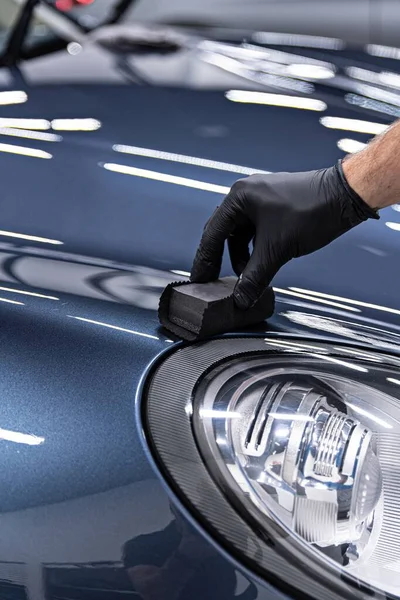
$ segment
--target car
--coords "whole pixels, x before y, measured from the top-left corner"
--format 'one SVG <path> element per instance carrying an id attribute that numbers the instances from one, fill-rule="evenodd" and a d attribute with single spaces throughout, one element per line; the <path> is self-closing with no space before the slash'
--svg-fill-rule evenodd
<path id="1" fill-rule="evenodd" d="M 183 343 L 159 325 L 157 310 L 160 295 L 167 283 L 187 281 L 204 223 L 237 178 L 261 171 L 320 169 L 363 147 L 373 135 L 383 132 L 400 112 L 398 50 L 341 46 L 315 47 L 300 39 L 297 46 L 265 43 L 250 30 L 245 38 L 228 29 L 223 32 L 145 24 L 109 23 L 76 37 L 76 24 L 58 13 L 54 32 L 29 1 L 4 30 L 0 76 L 0 139 L 1 207 L 0 242 L 0 337 L 2 364 L 0 372 L 0 594 L 1 598 L 201 600 L 398 597 L 399 584 L 398 469 L 400 418 L 399 206 L 381 210 L 379 221 L 364 223 L 320 251 L 287 264 L 273 280 L 277 305 L 273 317 L 256 326 L 192 344 Z M 221 274 L 233 272 L 226 257 Z"/>

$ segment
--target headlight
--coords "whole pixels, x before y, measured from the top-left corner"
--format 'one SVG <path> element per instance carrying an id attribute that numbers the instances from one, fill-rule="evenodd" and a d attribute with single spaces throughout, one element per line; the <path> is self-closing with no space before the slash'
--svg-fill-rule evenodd
<path id="1" fill-rule="evenodd" d="M 292 587 L 318 598 L 357 597 L 385 593 L 400 597 L 400 402 L 400 359 L 351 348 L 287 340 L 252 338 L 233 338 L 213 341 L 181 349 L 159 366 L 148 382 L 145 414 L 149 441 L 167 478 L 213 534 L 241 560 L 281 587 Z"/>

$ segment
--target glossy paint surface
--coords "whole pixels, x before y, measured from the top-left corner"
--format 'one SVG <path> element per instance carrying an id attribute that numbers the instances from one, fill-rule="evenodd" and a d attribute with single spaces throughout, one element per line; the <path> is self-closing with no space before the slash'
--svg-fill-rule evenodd
<path id="1" fill-rule="evenodd" d="M 105 598 L 136 597 L 140 588 L 136 566 L 162 568 L 172 582 L 179 574 L 176 598 L 268 598 L 280 596 L 267 585 L 249 579 L 174 508 L 144 452 L 134 415 L 135 393 L 143 373 L 151 361 L 174 342 L 158 325 L 156 310 L 160 292 L 169 281 L 186 277 L 205 221 L 231 185 L 245 170 L 304 170 L 328 166 L 343 155 L 336 142 L 343 137 L 365 142 L 369 135 L 323 127 L 320 116 L 333 116 L 386 124 L 392 119 L 387 113 L 358 109 L 344 100 L 343 72 L 348 66 L 383 61 L 379 68 L 395 69 L 395 62 L 352 53 L 324 54 L 325 62 L 340 64 L 334 87 L 321 83 L 308 95 L 328 104 L 324 112 L 233 102 L 225 97 L 225 90 L 240 89 L 286 94 L 287 90 L 271 88 L 232 72 L 232 62 L 221 60 L 220 52 L 203 52 L 197 38 L 176 53 L 143 55 L 110 51 L 92 40 L 78 48 L 26 62 L 16 71 L 1 70 L 2 91 L 24 91 L 27 101 L 0 106 L 0 119 L 32 119 L 23 138 L 16 122 L 0 120 L 0 125 L 14 128 L 0 133 L 1 205 L 0 258 L 0 347 L 2 356 L 0 421 L 0 580 L 9 598 Z M 380 222 L 366 223 L 318 253 L 287 265 L 276 278 L 277 312 L 268 324 L 253 331 L 269 335 L 334 336 L 398 354 L 400 348 L 398 263 L 400 238 L 400 214 L 391 208 L 382 212 Z M 165 599 L 165 582 L 146 567 L 138 576 L 155 580 L 154 598 Z M 223 273 L 231 272 L 227 261 Z"/>

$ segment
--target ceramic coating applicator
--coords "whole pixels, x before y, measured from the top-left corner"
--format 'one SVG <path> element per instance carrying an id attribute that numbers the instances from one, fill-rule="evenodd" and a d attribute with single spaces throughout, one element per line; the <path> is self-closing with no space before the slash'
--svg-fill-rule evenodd
<path id="1" fill-rule="evenodd" d="M 234 303 L 233 292 L 237 281 L 237 277 L 226 277 L 207 283 L 200 283 L 182 282 L 169 284 L 161 295 L 158 314 L 161 325 L 184 340 L 192 341 L 219 334 L 237 330 L 241 328 L 259 323 L 270 317 L 274 310 L 274 293 L 272 288 L 268 288 L 254 306 L 245 311 L 238 309 Z"/>

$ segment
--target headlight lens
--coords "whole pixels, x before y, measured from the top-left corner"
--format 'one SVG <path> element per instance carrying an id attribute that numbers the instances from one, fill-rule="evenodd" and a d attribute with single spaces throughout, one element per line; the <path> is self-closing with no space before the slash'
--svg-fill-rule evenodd
<path id="1" fill-rule="evenodd" d="M 400 406 L 397 396 L 398 388 L 392 382 L 400 364 L 397 358 L 356 351 L 352 360 L 328 345 L 313 346 L 312 352 L 299 342 L 283 342 L 281 353 L 277 352 L 276 340 L 273 353 L 267 353 L 268 340 L 221 340 L 181 350 L 186 375 L 193 369 L 193 379 L 186 390 L 176 385 L 190 430 L 191 439 L 212 482 L 251 530 L 254 539 L 272 536 L 278 552 L 301 570 L 307 570 L 336 583 L 340 596 L 354 586 L 367 586 L 371 594 L 374 590 L 400 596 L 400 561 L 396 557 L 400 549 L 400 476 Z M 180 474 L 184 476 L 184 493 L 198 509 L 198 493 L 191 491 L 185 467 L 180 464 Z M 163 460 L 175 482 L 183 490 L 176 475 L 176 459 Z M 218 518 L 200 512 L 220 533 L 221 527 Z M 173 429 L 182 438 L 181 426 L 175 416 Z M 150 410 L 149 423 L 153 442 L 156 438 Z M 308 584 L 316 596 L 320 596 L 316 582 Z M 234 354 L 246 352 L 251 352 L 235 359 Z M 149 388 L 149 401 L 154 396 Z"/>

